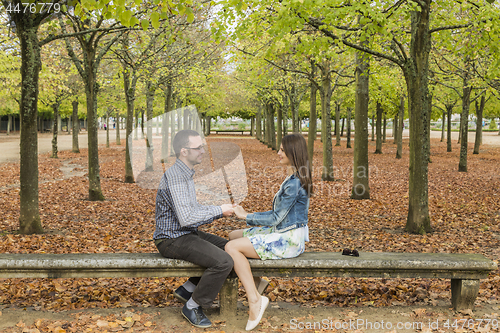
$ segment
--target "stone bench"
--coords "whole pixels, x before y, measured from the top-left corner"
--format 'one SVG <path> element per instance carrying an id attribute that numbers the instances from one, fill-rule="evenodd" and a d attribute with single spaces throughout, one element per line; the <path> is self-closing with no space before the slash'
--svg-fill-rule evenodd
<path id="1" fill-rule="evenodd" d="M 380 278 L 440 278 L 451 279 L 452 306 L 455 310 L 472 309 L 479 290 L 479 280 L 487 278 L 489 272 L 497 269 L 497 264 L 480 254 L 412 253 L 360 253 L 360 257 L 343 256 L 339 253 L 323 252 L 309 252 L 292 259 L 262 261 L 254 259 L 249 260 L 254 276 L 279 277 L 347 277 Z M 98 254 L 0 254 L 0 278 L 101 278 L 144 277 L 179 277 L 200 276 L 205 269 L 186 261 L 162 258 L 159 253 L 100 253 Z M 233 271 L 226 281 L 220 293 L 221 313 L 225 316 L 235 315 L 238 295 L 238 280 Z"/>
<path id="2" fill-rule="evenodd" d="M 243 130 L 215 130 L 216 134 L 223 133 L 241 133 L 242 136 L 244 132 Z"/>

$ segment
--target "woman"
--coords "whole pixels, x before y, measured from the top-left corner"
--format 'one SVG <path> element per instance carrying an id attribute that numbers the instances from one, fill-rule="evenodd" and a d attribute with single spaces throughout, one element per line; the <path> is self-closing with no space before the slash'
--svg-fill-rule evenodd
<path id="1" fill-rule="evenodd" d="M 233 258 L 235 270 L 246 291 L 249 304 L 249 318 L 247 323 L 246 330 L 251 330 L 258 325 L 269 302 L 268 298 L 260 295 L 257 290 L 247 258 L 254 258 L 263 260 L 291 258 L 300 255 L 305 250 L 305 241 L 308 241 L 308 217 L 309 197 L 312 193 L 312 182 L 311 171 L 306 142 L 301 134 L 292 134 L 284 137 L 278 154 L 280 164 L 287 166 L 288 177 L 284 180 L 274 198 L 272 210 L 266 212 L 248 213 L 240 206 L 235 206 L 234 210 L 237 217 L 246 220 L 247 225 L 260 227 L 253 227 L 246 229 L 233 231 L 229 235 L 230 240 L 225 247 L 226 252 Z"/>

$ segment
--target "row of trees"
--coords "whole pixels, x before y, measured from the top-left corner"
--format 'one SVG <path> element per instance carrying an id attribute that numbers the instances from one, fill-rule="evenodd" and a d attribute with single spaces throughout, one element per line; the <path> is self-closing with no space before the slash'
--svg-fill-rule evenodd
<path id="1" fill-rule="evenodd" d="M 55 120 L 65 99 L 72 102 L 74 121 L 78 118 L 78 101 L 85 106 L 89 147 L 89 200 L 104 200 L 100 185 L 97 139 L 97 124 L 98 104 L 107 111 L 119 109 L 122 103 L 127 107 L 127 137 L 131 132 L 133 119 L 138 117 L 134 105 L 136 91 L 139 86 L 144 92 L 146 106 L 142 112 L 146 114 L 146 121 L 152 118 L 155 93 L 161 89 L 165 97 L 165 110 L 170 110 L 173 106 L 198 100 L 208 104 L 202 106 L 215 105 L 216 101 L 193 95 L 192 86 L 201 85 L 202 80 L 211 77 L 215 86 L 221 63 L 219 43 L 210 38 L 207 28 L 211 7 L 189 2 L 158 2 L 154 4 L 126 1 L 111 4 L 107 1 L 89 2 L 77 2 L 53 1 L 61 11 L 50 10 L 41 3 L 36 2 L 26 11 L 21 1 L 3 1 L 3 12 L 8 28 L 2 31 L 2 37 L 11 44 L 2 50 L 4 56 L 13 60 L 7 71 L 11 75 L 5 83 L 13 101 L 18 103 L 21 122 L 21 150 L 20 233 L 43 233 L 38 208 L 37 120 L 39 115 L 38 106 L 42 105 L 52 108 Z M 58 127 L 53 125 L 54 147 L 53 157 L 57 156 L 57 137 Z M 126 168 L 127 172 L 126 181 L 133 182 L 133 175 L 129 172 L 131 159 L 127 156 Z M 14 73 L 16 69 L 20 70 L 20 77 Z M 73 128 L 74 135 L 78 134 L 78 128 Z M 211 85 L 205 85 L 204 89 L 209 90 Z"/>
<path id="2" fill-rule="evenodd" d="M 317 129 L 317 119 L 321 119 L 321 139 L 323 143 L 322 180 L 334 181 L 331 119 L 335 120 L 336 145 L 340 145 L 341 119 L 346 119 L 349 147 L 351 118 L 355 122 L 352 199 L 370 198 L 368 154 L 368 119 L 376 120 L 377 138 L 376 153 L 382 153 L 382 123 L 392 118 L 398 146 L 396 158 L 401 158 L 403 119 L 410 117 L 410 183 L 407 228 L 409 232 L 425 233 L 431 230 L 428 208 L 427 174 L 430 157 L 430 121 L 448 115 L 448 129 L 453 110 L 461 105 L 461 129 L 462 145 L 459 171 L 467 171 L 467 122 L 470 104 L 475 102 L 477 118 L 499 116 L 498 92 L 499 86 L 498 21 L 500 14 L 498 6 L 487 2 L 433 2 L 429 0 L 359 3 L 330 0 L 319 3 L 251 0 L 243 2 L 227 0 L 214 7 L 205 3 L 157 1 L 153 4 L 127 1 L 112 3 L 103 0 L 95 2 L 54 2 L 62 5 L 59 13 L 44 11 L 37 4 L 35 12 L 14 11 L 20 1 L 2 1 L 9 27 L 1 33 L 7 42 L 0 55 L 3 59 L 0 70 L 4 91 L 1 97 L 9 101 L 1 112 L 18 107 L 22 125 L 21 138 L 21 204 L 20 231 L 24 233 L 42 232 L 38 208 L 36 125 L 39 107 L 50 108 L 55 120 L 63 105 L 70 106 L 74 126 L 83 113 L 88 120 L 89 152 L 89 200 L 104 200 L 100 186 L 97 144 L 97 115 L 125 116 L 127 138 L 140 117 L 142 125 L 155 116 L 185 105 L 195 104 L 203 121 L 206 134 L 210 133 L 211 121 L 214 116 L 236 116 L 252 120 L 257 137 L 273 148 L 278 147 L 284 134 L 301 130 L 301 118 L 309 121 L 309 152 L 311 156 Z M 125 182 L 134 182 L 128 139 Z M 53 126 L 55 156 L 57 156 L 57 126 Z M 169 143 L 164 141 L 161 155 L 167 158 Z M 174 119 L 163 118 L 164 127 L 173 126 Z M 150 128 L 145 129 L 148 146 L 152 145 Z"/>

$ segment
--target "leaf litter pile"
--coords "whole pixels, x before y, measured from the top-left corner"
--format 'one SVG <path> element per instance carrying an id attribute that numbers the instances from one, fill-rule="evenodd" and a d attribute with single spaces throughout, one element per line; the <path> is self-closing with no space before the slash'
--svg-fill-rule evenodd
<path id="1" fill-rule="evenodd" d="M 447 153 L 445 144 L 433 139 L 429 169 L 429 206 L 433 232 L 425 235 L 415 235 L 404 232 L 408 205 L 408 170 L 409 160 L 408 141 L 404 142 L 403 159 L 395 159 L 395 145 L 387 142 L 381 155 L 374 155 L 375 145 L 370 141 L 370 200 L 349 200 L 352 181 L 352 149 L 333 147 L 335 182 L 321 182 L 322 144 L 318 138 L 315 145 L 313 178 L 316 192 L 310 201 L 309 220 L 310 242 L 306 244 L 307 251 L 340 251 L 345 248 L 356 248 L 361 252 L 400 252 L 479 253 L 498 262 L 500 251 L 500 148 L 485 145 L 478 156 L 469 154 L 467 173 L 458 172 L 459 146 L 454 144 L 454 152 Z M 74 172 L 87 170 L 87 149 L 82 149 L 79 155 L 64 150 L 55 161 L 44 155 L 39 157 L 40 185 L 40 212 L 45 235 L 17 235 L 19 212 L 19 163 L 0 164 L 1 253 L 71 253 L 156 252 L 153 239 L 156 190 L 124 183 L 124 147 L 113 145 L 109 148 L 100 147 L 101 186 L 106 200 L 101 202 L 88 202 L 88 180 L 85 174 L 71 177 L 71 170 L 65 175 L 59 170 L 63 162 L 76 166 Z M 118 279 L 3 279 L 0 285 L 0 303 L 2 307 L 25 308 L 51 311 L 98 308 L 163 307 L 182 306 L 171 294 L 186 278 L 122 278 Z M 267 292 L 271 301 L 295 303 L 308 307 L 328 306 L 352 308 L 370 306 L 411 305 L 432 306 L 449 303 L 451 298 L 450 281 L 445 279 L 296 278 L 286 279 L 272 278 Z M 276 153 L 255 139 L 248 137 L 222 139 L 208 137 L 208 144 L 231 141 L 241 148 L 247 176 L 248 195 L 240 204 L 250 212 L 269 210 L 275 193 L 286 176 L 286 170 L 279 164 Z M 134 314 L 128 313 L 113 318 L 84 318 L 75 322 L 91 322 L 95 331 L 118 331 L 128 329 L 132 319 L 135 331 L 154 330 L 154 320 Z M 500 275 L 497 270 L 482 281 L 476 304 L 499 304 Z M 227 238 L 229 231 L 246 227 L 244 223 L 232 218 L 223 218 L 201 229 Z M 40 322 L 36 326 L 24 327 L 22 331 L 79 332 L 84 330 L 75 323 Z M 246 305 L 244 291 L 240 286 L 240 300 Z M 163 170 L 155 170 L 154 177 L 160 177 Z"/>

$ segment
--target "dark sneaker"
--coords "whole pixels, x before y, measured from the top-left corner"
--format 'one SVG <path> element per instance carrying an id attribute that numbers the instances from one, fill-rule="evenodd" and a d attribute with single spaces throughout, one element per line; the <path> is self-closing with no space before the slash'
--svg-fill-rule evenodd
<path id="1" fill-rule="evenodd" d="M 203 312 L 201 307 L 195 308 L 191 310 L 188 309 L 186 305 L 182 308 L 182 315 L 194 326 L 200 328 L 207 328 L 212 326 L 212 325 L 211 321 L 207 318 Z"/>
<path id="2" fill-rule="evenodd" d="M 192 293 L 187 291 L 183 286 L 181 286 L 175 290 L 173 294 L 174 296 L 175 297 L 182 302 L 185 303 L 191 298 Z"/>

